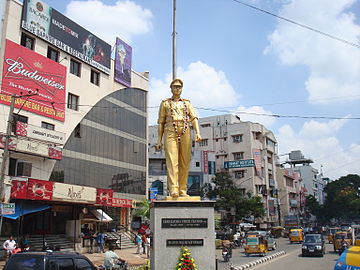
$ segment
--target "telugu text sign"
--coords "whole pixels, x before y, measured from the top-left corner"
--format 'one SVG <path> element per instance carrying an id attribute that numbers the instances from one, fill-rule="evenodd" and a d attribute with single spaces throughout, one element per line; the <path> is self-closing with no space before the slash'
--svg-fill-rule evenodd
<path id="1" fill-rule="evenodd" d="M 254 159 L 250 159 L 248 160 L 244 160 L 228 161 L 224 162 L 224 168 L 227 169 L 238 168 L 253 167 L 255 166 Z"/>
<path id="2" fill-rule="evenodd" d="M 0 103 L 10 105 L 11 101 L 11 95 L 21 96 L 25 94 L 35 94 L 28 98 L 15 98 L 15 107 L 40 115 L 61 121 L 65 121 L 65 104 L 66 82 L 66 67 L 48 58 L 34 52 L 7 39 L 6 44 L 3 67 L 3 77 L 2 86 L 0 90 Z"/>
<path id="3" fill-rule="evenodd" d="M 204 244 L 204 240 L 202 239 L 167 239 L 166 241 L 166 245 L 167 247 L 174 246 L 203 246 Z"/>
<path id="4" fill-rule="evenodd" d="M 162 220 L 161 227 L 164 228 L 207 228 L 208 226 L 208 219 L 206 218 L 163 218 Z"/>

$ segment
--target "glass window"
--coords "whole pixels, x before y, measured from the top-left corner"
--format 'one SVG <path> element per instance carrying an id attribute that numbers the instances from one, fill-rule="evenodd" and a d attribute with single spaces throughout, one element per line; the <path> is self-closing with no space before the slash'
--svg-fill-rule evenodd
<path id="1" fill-rule="evenodd" d="M 196 164 L 196 167 L 200 167 L 200 162 L 196 162 L 195 166 Z"/>
<path id="2" fill-rule="evenodd" d="M 56 125 L 45 122 L 42 121 L 41 123 L 41 127 L 47 129 L 51 130 L 55 130 L 55 126 Z"/>
<path id="3" fill-rule="evenodd" d="M 94 70 L 91 70 L 91 77 L 90 79 L 91 83 L 92 83 L 99 86 L 100 77 L 100 73 Z"/>
<path id="4" fill-rule="evenodd" d="M 70 61 L 70 73 L 75 75 L 79 77 L 80 77 L 81 73 L 81 63 L 72 59 Z"/>
<path id="5" fill-rule="evenodd" d="M 28 123 L 28 117 L 18 114 L 13 114 L 12 128 L 12 132 L 15 133 L 16 131 L 16 122 L 19 122 Z"/>
<path id="6" fill-rule="evenodd" d="M 240 160 L 244 158 L 244 152 L 236 152 L 232 154 L 234 155 L 233 156 L 234 160 Z"/>
<path id="7" fill-rule="evenodd" d="M 74 132 L 74 136 L 78 138 L 81 138 L 81 127 L 80 122 L 75 128 Z"/>
<path id="8" fill-rule="evenodd" d="M 245 171 L 243 170 L 238 170 L 240 171 L 235 171 L 235 178 L 243 178 L 245 174 Z"/>
<path id="9" fill-rule="evenodd" d="M 93 270 L 93 267 L 92 266 L 87 260 L 79 258 L 75 258 L 75 260 L 76 270 Z"/>
<path id="10" fill-rule="evenodd" d="M 67 108 L 78 111 L 79 96 L 77 96 L 73 94 L 69 93 L 68 95 L 68 99 Z"/>
<path id="11" fill-rule="evenodd" d="M 201 147 L 208 146 L 208 139 L 203 139 L 199 142 L 199 146 Z"/>
<path id="12" fill-rule="evenodd" d="M 75 268 L 73 262 L 73 260 L 69 258 L 63 258 L 60 260 L 59 258 L 58 263 L 58 269 L 61 270 L 74 270 Z"/>
<path id="13" fill-rule="evenodd" d="M 42 256 L 31 257 L 29 256 L 14 256 L 11 260 L 12 263 L 7 265 L 7 268 L 5 269 L 12 270 L 24 269 L 29 270 L 43 270 L 44 268 L 44 260 Z"/>
<path id="14" fill-rule="evenodd" d="M 31 50 L 34 50 L 34 47 L 35 39 L 28 35 L 22 32 L 21 36 L 21 40 L 20 44 L 25 47 Z"/>
<path id="15" fill-rule="evenodd" d="M 59 61 L 59 51 L 56 50 L 50 47 L 48 47 L 47 56 L 50 59 L 57 62 Z"/>
<path id="16" fill-rule="evenodd" d="M 12 176 L 24 176 L 31 177 L 32 167 L 32 163 L 16 159 L 12 158 L 10 158 L 9 167 L 9 175 Z"/>
<path id="17" fill-rule="evenodd" d="M 231 136 L 233 137 L 233 142 L 236 143 L 242 142 L 242 135 L 235 135 Z"/>

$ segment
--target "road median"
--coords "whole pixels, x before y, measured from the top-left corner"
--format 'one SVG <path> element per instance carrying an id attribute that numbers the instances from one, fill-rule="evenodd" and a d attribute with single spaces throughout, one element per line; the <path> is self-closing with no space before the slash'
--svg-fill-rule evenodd
<path id="1" fill-rule="evenodd" d="M 286 254 L 286 252 L 284 251 L 280 251 L 273 254 L 266 256 L 254 261 L 244 264 L 240 266 L 230 266 L 230 270 L 241 270 L 248 269 L 263 263 L 271 260 L 278 257 Z"/>

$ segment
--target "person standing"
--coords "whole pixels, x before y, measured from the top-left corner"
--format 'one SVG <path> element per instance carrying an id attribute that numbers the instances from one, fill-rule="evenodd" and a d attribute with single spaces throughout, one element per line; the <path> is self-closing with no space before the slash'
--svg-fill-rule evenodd
<path id="1" fill-rule="evenodd" d="M 181 197 L 190 197 L 187 194 L 187 183 L 191 157 L 191 145 L 190 122 L 192 125 L 196 134 L 195 141 L 199 142 L 202 140 L 198 123 L 198 117 L 194 109 L 189 100 L 180 98 L 181 92 L 182 94 L 183 83 L 181 79 L 174 79 L 170 85 L 172 97 L 162 101 L 160 105 L 158 121 L 158 140 L 156 146 L 156 150 L 159 151 L 162 149 L 162 140 L 164 136 L 164 146 L 167 169 L 167 184 L 170 196 L 174 198 Z"/>
<path id="2" fill-rule="evenodd" d="M 137 252 L 136 252 L 137 254 L 141 254 L 142 242 L 142 240 L 139 234 L 136 234 L 135 239 L 135 243 L 137 247 Z"/>
<path id="3" fill-rule="evenodd" d="M 10 236 L 8 240 L 7 240 L 3 243 L 3 247 L 6 251 L 8 256 L 11 256 L 12 252 L 16 247 L 16 242 L 13 238 L 13 236 Z"/>
<path id="4" fill-rule="evenodd" d="M 146 250 L 147 258 L 151 257 L 150 256 L 150 238 L 148 234 L 146 237 L 146 241 L 145 246 L 146 244 Z"/>
<path id="5" fill-rule="evenodd" d="M 103 253 L 105 252 L 104 248 L 105 244 L 105 237 L 106 237 L 104 233 L 102 232 L 98 232 L 96 238 L 96 242 L 98 250 L 98 253 Z"/>

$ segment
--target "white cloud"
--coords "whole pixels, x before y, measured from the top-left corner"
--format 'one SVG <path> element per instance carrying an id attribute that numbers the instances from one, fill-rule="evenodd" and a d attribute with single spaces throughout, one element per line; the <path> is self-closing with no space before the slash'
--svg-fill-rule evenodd
<path id="1" fill-rule="evenodd" d="M 236 106 L 240 97 L 235 91 L 228 81 L 224 72 L 216 69 L 200 61 L 192 63 L 186 68 L 179 67 L 177 73 L 179 78 L 183 79 L 184 85 L 182 94 L 182 98 L 189 99 L 194 107 L 218 108 Z M 163 79 L 152 79 L 150 83 L 149 98 L 149 103 L 150 107 L 159 106 L 161 100 L 171 97 L 171 91 L 169 86 L 171 81 L 171 75 L 169 74 Z M 156 122 L 158 108 L 150 108 L 149 111 L 150 124 L 155 124 Z"/>
<path id="2" fill-rule="evenodd" d="M 278 56 L 282 64 L 289 65 L 304 65 L 308 67 L 310 73 L 305 85 L 306 89 L 309 94 L 309 99 L 314 100 L 313 102 L 322 103 L 338 102 L 338 100 L 326 99 L 332 97 L 360 95 L 360 51 L 359 49 L 330 38 L 319 34 L 282 20 L 279 20 L 275 30 L 269 37 L 270 45 L 265 49 L 265 53 L 273 52 Z M 360 44 L 360 26 L 356 24 L 356 15 L 346 10 L 356 2 L 356 0 L 338 0 L 334 1 L 324 0 L 293 0 L 288 4 L 284 5 L 280 13 L 280 15 L 353 43 Z"/>
<path id="3" fill-rule="evenodd" d="M 259 123 L 263 125 L 267 128 L 268 128 L 275 122 L 275 118 L 270 116 L 265 115 L 274 114 L 270 111 L 266 111 L 263 107 L 257 106 L 248 107 L 248 108 L 241 106 L 237 109 L 238 113 L 237 113 L 239 117 L 240 117 L 241 121 L 250 121 L 255 123 Z M 243 112 L 244 113 L 239 113 L 239 112 Z"/>
<path id="4" fill-rule="evenodd" d="M 147 33 L 152 30 L 152 25 L 151 21 L 153 16 L 150 10 L 142 8 L 141 6 L 130 0 L 116 2 L 112 5 L 107 5 L 99 0 L 77 1 L 73 0 L 67 5 L 65 15 L 72 19 L 90 31 L 96 34 L 107 42 L 112 45 L 115 44 L 115 38 L 119 37 L 126 42 L 130 43 L 134 35 L 138 35 Z"/>
<path id="5" fill-rule="evenodd" d="M 282 126 L 278 131 L 276 135 L 277 140 L 279 143 L 279 153 L 281 154 L 290 152 L 294 150 L 301 150 L 305 157 L 313 160 L 314 162 L 313 167 L 319 169 L 322 164 L 323 168 L 324 176 L 333 179 L 337 179 L 342 176 L 352 173 L 360 174 L 360 169 L 359 165 L 360 161 L 360 144 L 353 144 L 348 148 L 346 149 L 341 146 L 340 142 L 336 137 L 336 133 L 346 122 L 346 120 L 333 120 L 323 123 L 322 123 L 313 120 L 305 123 L 300 131 L 296 131 L 289 125 Z M 311 130 L 315 133 L 317 133 L 315 137 L 310 134 Z"/>

